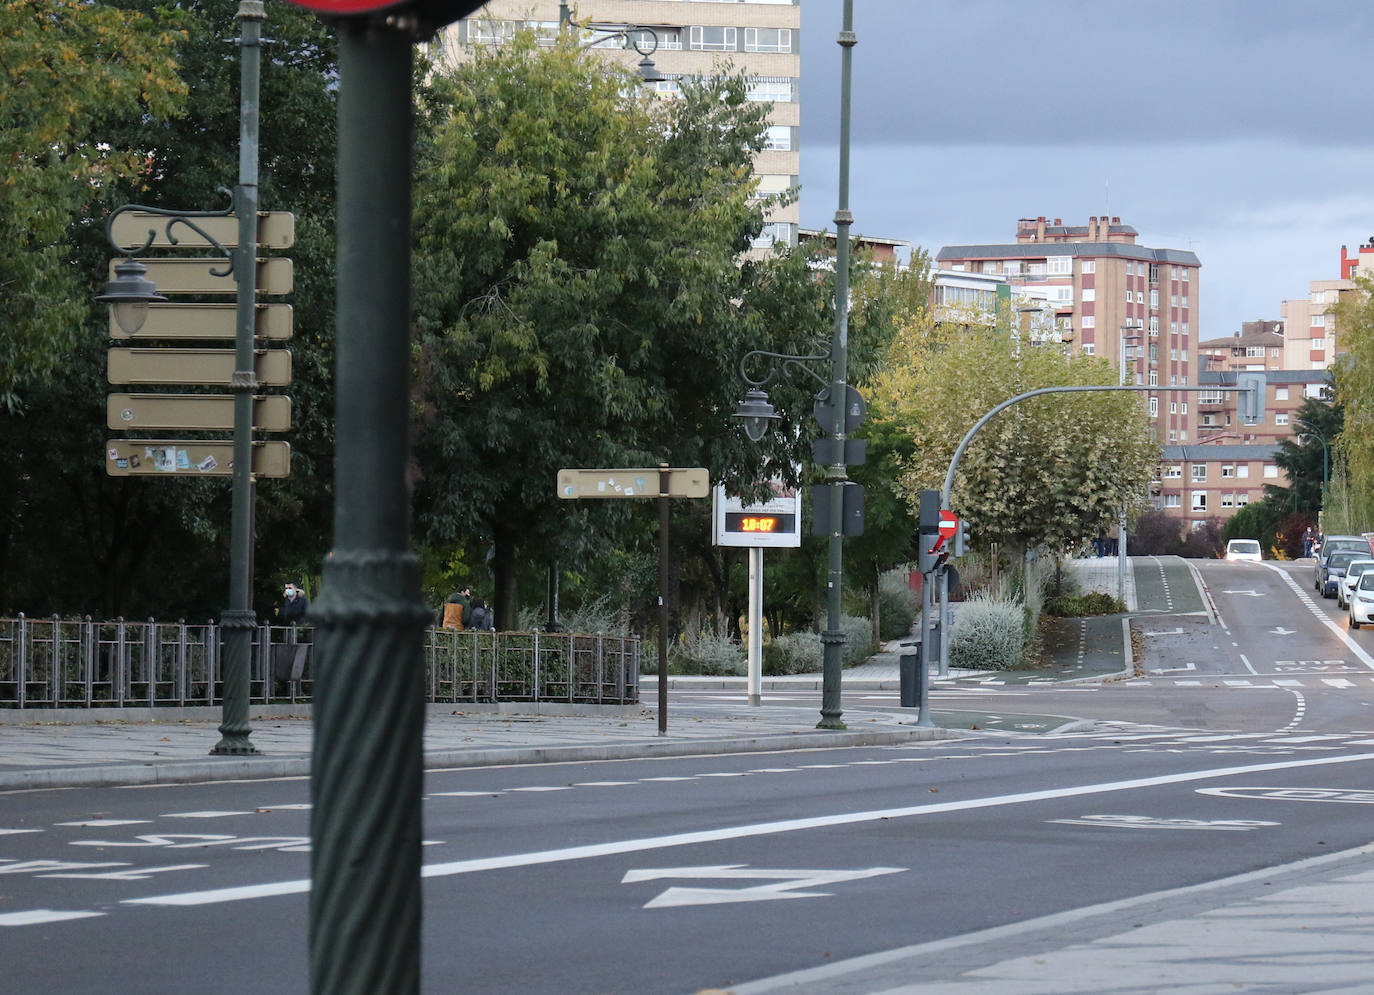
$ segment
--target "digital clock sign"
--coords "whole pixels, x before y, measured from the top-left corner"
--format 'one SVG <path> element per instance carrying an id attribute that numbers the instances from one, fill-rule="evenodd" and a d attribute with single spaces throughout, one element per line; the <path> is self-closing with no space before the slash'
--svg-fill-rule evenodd
<path id="1" fill-rule="evenodd" d="M 794 515 L 767 515 L 739 512 L 727 512 L 725 516 L 725 527 L 728 532 L 775 534 L 791 530 L 794 526 Z"/>
<path id="2" fill-rule="evenodd" d="M 795 547 L 800 545 L 801 496 L 799 492 L 779 484 L 774 487 L 774 497 L 760 504 L 744 506 L 739 498 L 727 497 L 720 486 L 714 487 L 714 543 L 723 546 L 772 547 Z"/>

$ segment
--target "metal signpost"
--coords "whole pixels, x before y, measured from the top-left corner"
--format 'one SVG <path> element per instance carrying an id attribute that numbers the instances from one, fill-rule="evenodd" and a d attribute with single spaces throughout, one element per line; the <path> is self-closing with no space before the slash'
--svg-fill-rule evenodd
<path id="1" fill-rule="evenodd" d="M 604 499 L 657 498 L 659 523 L 658 660 L 658 734 L 667 735 L 667 657 L 669 554 L 669 498 L 703 498 L 709 494 L 709 471 L 704 468 L 671 468 L 664 464 L 656 468 L 584 469 L 560 469 L 557 475 L 557 494 L 560 499 Z"/>

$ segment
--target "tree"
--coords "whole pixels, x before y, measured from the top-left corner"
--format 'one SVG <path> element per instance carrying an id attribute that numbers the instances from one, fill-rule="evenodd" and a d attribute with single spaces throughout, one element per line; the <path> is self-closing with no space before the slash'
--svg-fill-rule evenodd
<path id="1" fill-rule="evenodd" d="M 1345 351 L 1332 369 L 1336 402 L 1343 408 L 1344 420 L 1337 448 L 1346 471 L 1343 478 L 1346 491 L 1342 502 L 1346 508 L 1367 507 L 1374 503 L 1374 278 L 1356 277 L 1354 290 L 1342 295 L 1334 310 L 1339 340 Z M 1339 455 L 1334 450 L 1331 455 L 1334 463 Z"/>
<path id="2" fill-rule="evenodd" d="M 85 275 L 73 267 L 72 230 L 114 180 L 146 176 L 144 153 L 140 148 L 110 148 L 106 120 L 134 109 L 155 123 L 180 110 L 187 89 L 177 74 L 172 48 L 183 35 L 177 17 L 152 18 L 81 0 L 1 0 L 0 9 L 0 159 L 6 177 L 0 189 L 0 292 L 6 303 L 0 319 L 0 409 L 14 415 L 22 406 L 25 390 L 51 376 L 78 341 L 89 309 Z"/>
<path id="3" fill-rule="evenodd" d="M 762 321 L 778 305 L 765 294 L 780 283 L 782 301 L 816 300 L 805 266 L 739 259 L 761 227 L 767 201 L 753 199 L 752 156 L 763 145 L 764 107 L 746 101 L 744 79 L 728 75 L 683 85 L 681 99 L 659 103 L 635 97 L 629 75 L 580 53 L 571 34 L 542 49 L 529 31 L 437 76 L 426 99 L 417 166 L 415 296 L 419 350 L 417 359 L 416 512 L 422 540 L 435 546 L 473 542 L 492 548 L 498 625 L 513 619 L 520 564 L 583 556 L 636 511 L 630 502 L 599 502 L 595 509 L 557 500 L 554 483 L 559 467 L 707 465 L 714 479 L 792 470 L 800 441 L 776 439 L 760 449 L 747 446 L 729 422 L 737 398 L 737 362 L 752 347 L 787 350 L 790 329 Z"/>
<path id="4" fill-rule="evenodd" d="M 974 438 L 954 479 L 951 505 L 969 525 L 977 546 L 994 540 L 1011 552 L 1037 547 L 1061 548 L 1078 543 L 1113 521 L 1121 508 L 1141 509 L 1159 457 L 1139 396 L 1123 393 L 1050 394 L 1022 401 L 993 419 Z M 914 450 L 900 481 L 908 500 L 914 503 L 921 488 L 941 488 L 954 450 L 973 423 L 1005 399 L 1034 388 L 1064 385 L 1112 385 L 1118 374 L 1101 358 L 1067 356 L 1059 344 L 1029 345 L 977 322 L 935 322 L 929 318 L 907 324 L 893 341 L 887 370 L 874 383 L 880 417 L 891 421 L 911 438 Z"/>

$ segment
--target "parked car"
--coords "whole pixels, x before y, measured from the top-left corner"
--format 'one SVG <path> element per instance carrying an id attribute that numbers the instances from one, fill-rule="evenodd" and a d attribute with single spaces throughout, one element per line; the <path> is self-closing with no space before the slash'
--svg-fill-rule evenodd
<path id="1" fill-rule="evenodd" d="M 1224 558 L 1228 561 L 1253 561 L 1258 562 L 1262 560 L 1262 554 L 1261 547 L 1258 541 L 1253 539 L 1233 539 L 1228 541 Z"/>
<path id="2" fill-rule="evenodd" d="M 1331 598 L 1336 596 L 1340 581 L 1350 563 L 1358 559 L 1369 558 L 1367 554 L 1351 550 L 1342 550 L 1330 554 L 1325 559 L 1322 578 L 1318 589 L 1323 598 Z"/>
<path id="3" fill-rule="evenodd" d="M 1374 571 L 1367 571 L 1362 574 L 1358 583 L 1353 590 L 1349 605 L 1350 628 L 1357 629 L 1362 625 L 1374 623 Z"/>
<path id="4" fill-rule="evenodd" d="M 1351 599 L 1353 589 L 1363 573 L 1374 568 L 1374 558 L 1369 559 L 1355 559 L 1348 564 L 1344 573 L 1339 582 L 1337 593 L 1337 600 L 1342 609 L 1347 608 Z"/>
<path id="5" fill-rule="evenodd" d="M 1333 535 L 1325 538 L 1319 550 L 1315 553 L 1314 588 L 1318 593 L 1324 593 L 1323 587 L 1326 582 L 1326 561 L 1335 551 L 1357 551 L 1361 558 L 1374 556 L 1374 549 L 1369 541 L 1360 536 L 1348 535 Z"/>

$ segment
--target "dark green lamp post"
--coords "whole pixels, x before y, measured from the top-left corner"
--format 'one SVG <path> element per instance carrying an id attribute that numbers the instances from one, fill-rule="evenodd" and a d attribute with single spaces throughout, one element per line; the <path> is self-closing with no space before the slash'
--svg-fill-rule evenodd
<path id="1" fill-rule="evenodd" d="M 134 256 L 150 247 L 157 233 L 150 230 L 143 247 L 126 250 L 117 245 L 113 236 L 114 221 L 120 214 L 135 210 L 167 219 L 166 230 L 171 242 L 174 226 L 185 225 L 230 259 L 226 269 L 210 271 L 217 276 L 233 275 L 236 282 L 235 366 L 228 387 L 234 397 L 230 583 L 229 605 L 221 616 L 224 639 L 221 739 L 209 752 L 224 755 L 245 755 L 259 752 L 250 742 L 249 703 L 252 639 L 257 617 L 251 605 L 252 516 L 252 398 L 258 386 L 254 363 L 258 222 L 258 145 L 261 24 L 266 18 L 263 0 L 241 0 L 235 17 L 240 23 L 241 72 L 239 173 L 230 208 L 219 211 L 182 212 L 125 204 L 111 213 L 106 225 L 109 239 L 127 258 L 116 266 L 116 276 L 96 300 L 110 304 L 119 328 L 132 335 L 142 327 L 150 303 L 165 301 Z M 235 216 L 238 224 L 238 247 L 230 252 L 195 222 L 195 218 Z"/>
<path id="2" fill-rule="evenodd" d="M 796 357 L 756 350 L 745 356 L 740 369 L 750 389 L 734 415 L 745 420 L 746 433 L 755 442 L 762 438 L 770 421 L 777 418 L 764 388 L 779 372 L 784 376 L 792 369 L 802 369 L 823 384 L 820 397 L 830 403 L 818 407 L 832 422 L 822 425 L 831 441 L 823 478 L 829 489 L 828 520 L 824 525 L 828 540 L 827 592 L 827 627 L 823 634 L 823 678 L 820 729 L 843 729 L 841 696 L 844 636 L 841 624 L 841 598 L 843 574 L 843 537 L 845 533 L 844 494 L 848 480 L 845 461 L 846 419 L 854 417 L 849 400 L 854 393 L 847 383 L 847 356 L 851 211 L 849 207 L 849 163 L 852 49 L 858 40 L 853 30 L 853 0 L 844 0 L 842 29 L 837 39 L 842 51 L 838 205 L 834 219 L 836 227 L 835 325 L 829 354 Z M 760 381 L 749 376 L 748 365 L 753 358 L 771 359 L 772 372 Z M 804 364 L 829 359 L 831 379 L 827 380 Z"/>

